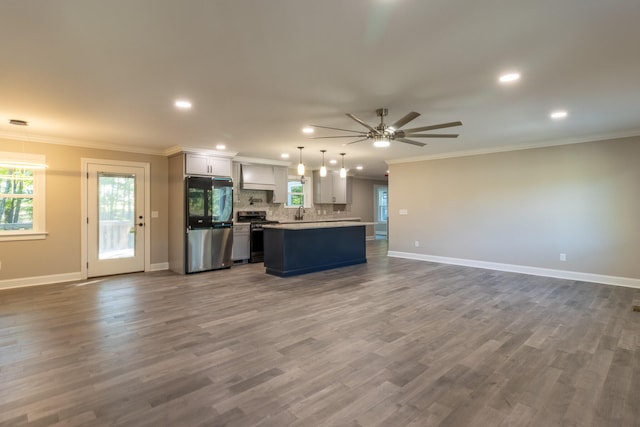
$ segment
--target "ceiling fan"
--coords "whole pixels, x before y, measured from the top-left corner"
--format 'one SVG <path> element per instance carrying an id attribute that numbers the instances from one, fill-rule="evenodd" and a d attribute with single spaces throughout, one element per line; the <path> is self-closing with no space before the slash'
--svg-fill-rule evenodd
<path id="1" fill-rule="evenodd" d="M 351 132 L 355 135 L 322 136 L 309 138 L 314 139 L 337 138 L 361 138 L 346 144 L 351 144 L 369 139 L 373 139 L 375 147 L 386 147 L 390 145 L 390 141 L 394 140 L 422 147 L 427 144 L 408 138 L 456 138 L 459 134 L 439 134 L 419 133 L 421 132 L 457 126 L 461 126 L 462 122 L 458 121 L 402 130 L 400 128 L 421 115 L 416 112 L 410 112 L 400 119 L 391 125 L 384 124 L 384 118 L 388 113 L 388 108 L 380 108 L 376 110 L 376 114 L 380 119 L 380 124 L 375 127 L 370 125 L 351 113 L 345 115 L 368 129 L 368 131 L 359 131 L 316 125 L 311 125 L 312 127 Z"/>

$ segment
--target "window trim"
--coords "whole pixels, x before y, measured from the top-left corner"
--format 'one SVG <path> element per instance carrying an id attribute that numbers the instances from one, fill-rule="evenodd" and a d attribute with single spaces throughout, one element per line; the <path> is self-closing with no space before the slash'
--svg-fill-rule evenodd
<path id="1" fill-rule="evenodd" d="M 36 240 L 45 239 L 48 234 L 46 230 L 46 214 L 45 210 L 46 204 L 46 170 L 39 168 L 24 168 L 33 170 L 33 184 L 34 188 L 33 195 L 33 230 L 22 230 L 0 231 L 0 242 L 7 241 Z M 45 155 L 10 152 L 0 152 L 0 159 L 5 162 L 20 162 L 36 164 L 46 164 L 46 160 Z"/>
<path id="2" fill-rule="evenodd" d="M 303 190 L 304 204 L 303 208 L 307 209 L 312 207 L 312 200 L 311 202 L 312 194 L 312 189 L 313 187 L 312 182 L 312 178 L 308 176 L 304 176 L 305 182 L 303 185 Z M 285 209 L 299 209 L 299 206 L 290 206 L 287 204 L 288 198 L 288 183 L 295 180 L 297 181 L 301 180 L 299 175 L 288 175 L 287 180 L 287 196 L 286 200 L 284 204 Z"/>

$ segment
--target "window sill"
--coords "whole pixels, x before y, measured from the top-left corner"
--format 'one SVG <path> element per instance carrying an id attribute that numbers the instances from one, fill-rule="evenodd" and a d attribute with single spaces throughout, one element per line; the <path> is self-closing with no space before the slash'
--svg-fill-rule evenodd
<path id="1" fill-rule="evenodd" d="M 21 232 L 8 234 L 0 233 L 0 242 L 7 241 L 13 241 L 34 240 L 40 240 L 45 239 L 48 234 L 47 232 L 32 232 L 27 231 Z"/>

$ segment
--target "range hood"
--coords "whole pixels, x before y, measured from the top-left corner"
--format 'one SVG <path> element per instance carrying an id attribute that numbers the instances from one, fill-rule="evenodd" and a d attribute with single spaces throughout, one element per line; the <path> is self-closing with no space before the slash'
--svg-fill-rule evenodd
<path id="1" fill-rule="evenodd" d="M 276 187 L 275 182 L 273 166 L 261 165 L 241 165 L 241 188 L 249 190 L 269 190 L 273 191 Z"/>

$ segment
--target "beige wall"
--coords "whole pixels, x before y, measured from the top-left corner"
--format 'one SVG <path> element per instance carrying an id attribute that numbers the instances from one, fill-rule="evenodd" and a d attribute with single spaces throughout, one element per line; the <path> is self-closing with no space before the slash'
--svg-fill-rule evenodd
<path id="1" fill-rule="evenodd" d="M 46 229 L 48 236 L 43 240 L 14 241 L 0 242 L 0 259 L 2 266 L 0 273 L 0 280 L 54 275 L 80 272 L 81 246 L 81 158 L 119 160 L 150 163 L 151 210 L 159 212 L 159 217 L 146 221 L 151 224 L 151 264 L 167 263 L 168 235 L 168 205 L 167 174 L 168 162 L 166 157 L 101 150 L 58 145 L 0 139 L 0 151 L 11 151 L 26 153 L 44 154 L 49 167 L 46 172 Z"/>
<path id="2" fill-rule="evenodd" d="M 390 165 L 389 192 L 389 250 L 419 254 L 630 278 L 640 278 L 640 137 L 620 139 L 474 156 Z M 567 262 L 559 261 L 559 253 L 566 253 Z M 407 209 L 409 215 L 399 216 L 399 209 Z"/>

